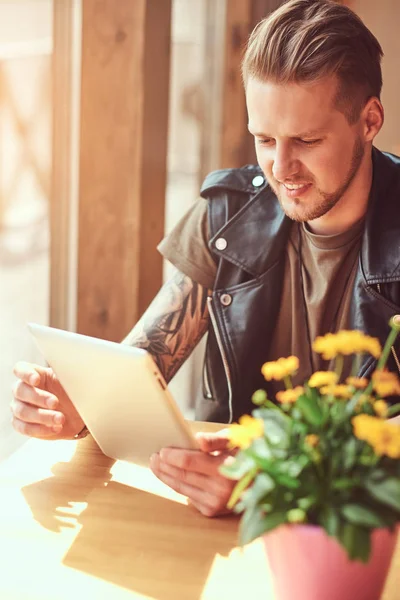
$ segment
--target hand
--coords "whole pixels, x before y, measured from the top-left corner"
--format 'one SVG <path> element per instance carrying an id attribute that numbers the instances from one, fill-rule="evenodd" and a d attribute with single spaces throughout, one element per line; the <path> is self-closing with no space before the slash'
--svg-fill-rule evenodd
<path id="1" fill-rule="evenodd" d="M 170 448 L 163 448 L 159 454 L 154 454 L 150 460 L 150 467 L 157 477 L 176 491 L 188 497 L 192 504 L 205 516 L 212 517 L 230 512 L 226 506 L 236 482 L 228 479 L 218 472 L 220 465 L 230 460 L 234 453 L 227 450 L 228 446 L 227 430 L 215 433 L 198 433 L 196 437 L 201 450 L 189 450 Z"/>
<path id="2" fill-rule="evenodd" d="M 11 410 L 13 414 L 12 424 L 15 430 L 24 435 L 45 439 L 71 439 L 83 429 L 84 423 L 51 368 L 46 368 L 24 362 L 18 362 L 14 368 L 14 373 L 18 379 L 13 389 L 14 398 L 11 404 Z"/>

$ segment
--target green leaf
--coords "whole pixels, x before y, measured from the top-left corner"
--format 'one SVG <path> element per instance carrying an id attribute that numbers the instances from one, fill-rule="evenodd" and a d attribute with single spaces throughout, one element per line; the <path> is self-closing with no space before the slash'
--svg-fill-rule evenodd
<path id="1" fill-rule="evenodd" d="M 308 434 L 309 430 L 309 425 L 301 421 L 295 421 L 292 426 L 292 432 L 291 430 L 292 436 L 294 436 L 304 437 Z M 299 415 L 299 419 L 302 418 L 302 413 L 297 408 L 296 410 L 298 411 Z"/>
<path id="2" fill-rule="evenodd" d="M 219 472 L 229 479 L 240 480 L 245 474 L 256 466 L 254 460 L 244 452 L 242 451 L 236 455 L 234 460 L 230 463 L 219 466 Z"/>
<path id="3" fill-rule="evenodd" d="M 345 404 L 345 416 L 347 417 L 352 414 L 357 405 L 359 401 L 359 399 L 363 393 L 363 390 L 359 390 L 361 391 L 355 393 L 353 397 L 347 402 Z"/>
<path id="4" fill-rule="evenodd" d="M 291 419 L 280 410 L 264 408 L 256 409 L 252 413 L 256 418 L 260 418 L 264 420 L 264 426 L 265 436 L 271 444 L 287 446 L 288 444 Z"/>
<path id="5" fill-rule="evenodd" d="M 250 542 L 256 538 L 286 522 L 286 512 L 275 512 L 265 516 L 259 507 L 250 507 L 244 514 L 241 520 L 239 528 L 239 542 L 243 545 Z"/>
<path id="6" fill-rule="evenodd" d="M 320 403 L 322 415 L 321 427 L 322 427 L 328 422 L 330 415 L 330 406 L 327 402 L 323 402 L 321 405 Z"/>
<path id="7" fill-rule="evenodd" d="M 351 469 L 354 465 L 356 461 L 357 453 L 357 447 L 358 445 L 357 441 L 354 437 L 350 437 L 343 445 L 342 448 L 343 462 L 343 466 L 346 471 Z"/>
<path id="8" fill-rule="evenodd" d="M 307 512 L 308 510 L 314 506 L 317 502 L 317 496 L 315 495 L 310 495 L 305 497 L 297 499 L 297 503 L 299 507 L 300 508 Z"/>
<path id="9" fill-rule="evenodd" d="M 350 560 L 360 560 L 365 563 L 368 562 L 371 549 L 371 538 L 369 530 L 349 523 L 344 523 L 339 532 L 339 540 L 340 542 L 347 552 L 348 556 Z"/>
<path id="10" fill-rule="evenodd" d="M 272 458 L 272 452 L 270 447 L 265 437 L 261 437 L 253 440 L 252 444 L 249 448 L 245 450 L 245 453 L 252 458 L 255 459 L 257 458 L 268 459 L 268 460 Z"/>
<path id="11" fill-rule="evenodd" d="M 246 507 L 253 506 L 260 503 L 275 487 L 275 481 L 266 473 L 259 473 L 255 479 L 252 487 L 247 490 L 245 494 L 243 494 L 242 500 Z"/>
<path id="12" fill-rule="evenodd" d="M 396 403 L 388 408 L 388 410 L 387 417 L 389 418 L 394 416 L 400 413 L 400 403 Z"/>
<path id="13" fill-rule="evenodd" d="M 365 481 L 364 486 L 371 495 L 374 498 L 382 503 L 400 511 L 400 479 L 394 477 L 390 477 L 381 480 L 370 477 Z"/>
<path id="14" fill-rule="evenodd" d="M 312 425 L 317 427 L 321 425 L 323 418 L 323 414 L 317 400 L 314 395 L 308 395 L 304 394 L 297 399 L 296 405 L 300 410 L 306 420 Z"/>
<path id="15" fill-rule="evenodd" d="M 345 401 L 339 401 L 334 403 L 331 407 L 331 414 L 333 422 L 336 424 L 342 423 L 344 419 L 347 419 L 346 412 L 346 405 Z"/>
<path id="16" fill-rule="evenodd" d="M 337 510 L 332 507 L 328 505 L 324 507 L 321 513 L 320 520 L 321 525 L 330 536 L 337 536 L 339 532 L 340 524 L 340 519 Z"/>
<path id="17" fill-rule="evenodd" d="M 370 528 L 385 527 L 385 520 L 382 518 L 375 512 L 371 509 L 366 507 L 359 504 L 351 503 L 353 504 L 349 504 L 343 505 L 340 510 L 343 517 L 349 522 L 355 525 L 359 525 L 365 527 Z"/>
<path id="18" fill-rule="evenodd" d="M 289 476 L 288 474 L 282 473 L 277 473 L 275 477 L 278 484 L 286 487 L 290 489 L 295 489 L 299 488 L 301 484 L 299 480 Z"/>
<path id="19" fill-rule="evenodd" d="M 249 485 L 252 482 L 258 471 L 258 467 L 254 467 L 254 468 L 247 472 L 238 482 L 234 488 L 227 504 L 227 509 L 232 509 L 238 501 L 243 492 Z"/>
<path id="20" fill-rule="evenodd" d="M 310 458 L 303 454 L 299 455 L 287 460 L 283 463 L 280 466 L 279 472 L 284 473 L 290 476 L 290 477 L 297 478 L 308 464 L 310 464 Z"/>
<path id="21" fill-rule="evenodd" d="M 333 489 L 342 490 L 350 489 L 359 485 L 360 483 L 359 479 L 354 477 L 352 478 L 348 478 L 342 477 L 344 478 L 339 478 L 335 479 L 332 483 L 332 487 Z"/>

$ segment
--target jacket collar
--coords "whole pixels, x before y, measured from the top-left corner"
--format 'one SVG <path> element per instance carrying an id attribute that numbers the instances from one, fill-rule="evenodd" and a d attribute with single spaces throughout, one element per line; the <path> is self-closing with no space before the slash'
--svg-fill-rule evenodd
<path id="1" fill-rule="evenodd" d="M 381 152 L 373 147 L 373 179 L 361 250 L 361 265 L 367 284 L 389 283 L 400 280 L 400 158 L 391 154 Z"/>
<path id="2" fill-rule="evenodd" d="M 211 248 L 214 253 L 240 267 L 255 277 L 260 276 L 281 257 L 287 241 L 292 221 L 283 212 L 275 195 L 268 184 L 264 183 L 262 187 L 217 233 L 209 242 Z M 226 243 L 223 250 L 218 250 L 218 241 L 222 237 Z"/>
<path id="3" fill-rule="evenodd" d="M 228 173 L 226 182 L 219 179 L 215 187 L 228 191 L 251 193 L 252 197 L 217 233 L 209 242 L 213 252 L 245 270 L 255 277 L 262 276 L 281 256 L 287 242 L 292 222 L 283 212 L 277 199 L 270 186 L 265 182 L 255 194 L 251 182 L 255 174 L 263 173 L 258 167 L 246 167 L 246 169 L 235 169 Z M 373 148 L 373 179 L 361 250 L 361 268 L 368 284 L 384 283 L 400 280 L 400 158 Z M 214 244 L 220 237 L 226 241 L 226 246 L 222 251 Z"/>

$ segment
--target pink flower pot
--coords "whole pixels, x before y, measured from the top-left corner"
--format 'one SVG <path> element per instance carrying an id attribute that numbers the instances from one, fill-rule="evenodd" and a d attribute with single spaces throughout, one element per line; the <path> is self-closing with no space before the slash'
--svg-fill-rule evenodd
<path id="1" fill-rule="evenodd" d="M 321 527 L 310 525 L 284 525 L 263 536 L 275 593 L 274 600 L 379 600 L 385 584 L 396 542 L 398 530 L 393 533 L 386 529 L 375 530 L 372 535 L 372 547 L 370 559 L 367 564 L 349 560 L 345 551 L 335 538 L 329 537 Z"/>

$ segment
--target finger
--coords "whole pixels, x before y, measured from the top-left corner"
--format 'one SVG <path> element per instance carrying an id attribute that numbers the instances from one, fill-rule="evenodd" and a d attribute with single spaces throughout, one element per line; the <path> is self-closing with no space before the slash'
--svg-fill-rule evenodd
<path id="1" fill-rule="evenodd" d="M 210 477 L 204 474 L 179 468 L 171 465 L 162 461 L 159 455 L 155 454 L 150 458 L 150 465 L 153 471 L 171 477 L 177 481 L 196 487 L 201 490 L 205 489 L 211 494 L 216 495 L 229 496 L 231 489 L 231 482 L 220 475 L 214 477 Z"/>
<path id="2" fill-rule="evenodd" d="M 233 511 L 225 506 L 219 509 L 213 509 L 206 505 L 199 502 L 194 501 L 191 499 L 189 499 L 189 504 L 193 505 L 197 510 L 205 516 L 210 518 L 218 516 L 229 515 L 227 514 L 232 514 Z"/>
<path id="3" fill-rule="evenodd" d="M 36 407 L 25 403 L 17 399 L 14 399 L 12 406 L 13 415 L 19 420 L 29 423 L 35 423 L 46 426 L 47 428 L 51 428 L 54 432 L 59 433 L 62 429 L 63 425 L 65 421 L 65 417 L 62 413 Z"/>
<path id="4" fill-rule="evenodd" d="M 14 417 L 12 421 L 12 425 L 17 432 L 23 435 L 43 439 L 51 439 L 60 437 L 60 433 L 56 433 L 46 426 L 33 423 L 28 423 L 24 421 L 19 420 L 18 418 Z"/>
<path id="5" fill-rule="evenodd" d="M 176 478 L 165 471 L 154 469 L 154 474 L 162 481 L 177 492 L 189 498 L 191 502 L 196 504 L 196 505 L 202 513 L 208 516 L 213 516 L 225 509 L 229 498 L 229 494 L 219 495 L 214 494 L 207 489 L 201 489 L 198 487 Z"/>
<path id="6" fill-rule="evenodd" d="M 35 386 L 40 385 L 41 381 L 43 377 L 47 376 L 50 369 L 34 364 L 23 361 L 19 361 L 14 367 L 13 371 L 15 376 L 23 381 L 28 384 Z"/>
<path id="7" fill-rule="evenodd" d="M 195 436 L 199 444 L 200 448 L 203 452 L 210 452 L 226 450 L 229 446 L 229 430 L 227 429 L 220 430 L 222 431 L 212 433 L 210 432 L 198 432 Z"/>
<path id="8" fill-rule="evenodd" d="M 26 403 L 43 408 L 56 409 L 59 404 L 58 398 L 46 390 L 34 387 L 21 381 L 17 381 L 13 388 L 13 392 L 14 398 Z"/>
<path id="9" fill-rule="evenodd" d="M 218 468 L 222 461 L 221 456 L 215 456 L 196 450 L 186 450 L 174 448 L 163 448 L 160 452 L 160 457 L 162 461 L 179 468 L 189 471 L 193 471 L 211 476 L 214 476 L 219 473 Z"/>

